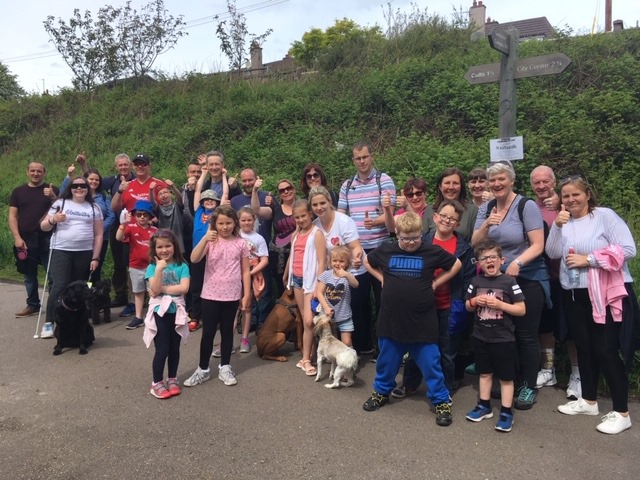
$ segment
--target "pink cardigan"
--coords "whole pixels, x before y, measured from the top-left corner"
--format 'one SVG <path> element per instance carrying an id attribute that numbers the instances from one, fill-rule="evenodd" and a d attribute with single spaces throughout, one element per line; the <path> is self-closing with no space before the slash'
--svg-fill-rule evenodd
<path id="1" fill-rule="evenodd" d="M 157 313 L 161 317 L 165 314 L 172 302 L 176 304 L 176 311 L 175 328 L 177 333 L 185 340 L 189 335 L 188 320 L 188 316 L 185 309 L 184 296 L 173 297 L 169 295 L 163 295 L 161 296 L 151 297 L 149 300 L 148 310 L 144 321 L 145 325 L 145 329 L 143 335 L 143 340 L 147 348 L 149 348 L 157 332 L 157 328 L 154 313 L 155 306 L 159 306 Z"/>
<path id="2" fill-rule="evenodd" d="M 622 269 L 624 264 L 624 253 L 621 247 L 617 245 L 610 245 L 602 249 L 592 252 L 598 267 L 590 267 L 588 273 L 588 291 L 592 305 L 594 322 L 600 324 L 606 324 L 606 307 L 609 305 L 614 322 L 622 322 L 622 300 L 628 295 L 625 288 Z"/>

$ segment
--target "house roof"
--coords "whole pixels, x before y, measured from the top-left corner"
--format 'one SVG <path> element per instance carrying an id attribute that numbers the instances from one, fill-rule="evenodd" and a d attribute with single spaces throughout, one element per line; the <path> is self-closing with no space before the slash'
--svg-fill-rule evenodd
<path id="1" fill-rule="evenodd" d="M 518 29 L 520 38 L 523 39 L 536 37 L 549 38 L 555 36 L 555 31 L 546 17 L 539 17 L 528 19 L 515 21 L 511 22 L 499 23 L 495 21 L 485 23 L 485 34 L 488 35 L 492 33 L 495 29 L 504 30 L 512 26 Z"/>

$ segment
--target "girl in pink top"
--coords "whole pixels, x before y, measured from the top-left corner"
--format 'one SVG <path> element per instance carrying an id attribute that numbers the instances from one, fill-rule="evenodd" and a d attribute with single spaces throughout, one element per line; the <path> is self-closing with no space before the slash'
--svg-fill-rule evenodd
<path id="1" fill-rule="evenodd" d="M 233 325 L 236 312 L 240 303 L 243 310 L 250 308 L 251 292 L 251 281 L 249 261 L 250 252 L 246 242 L 239 234 L 239 221 L 236 211 L 228 205 L 221 205 L 213 212 L 209 229 L 192 251 L 191 261 L 197 263 L 206 257 L 204 280 L 201 294 L 202 306 L 203 333 L 201 337 L 199 366 L 191 377 L 183 383 L 188 387 L 198 385 L 210 379 L 209 360 L 213 350 L 213 342 L 216 330 L 220 325 L 221 339 L 221 359 L 218 378 L 227 385 L 234 385 L 238 382 L 229 364 L 233 343 Z"/>

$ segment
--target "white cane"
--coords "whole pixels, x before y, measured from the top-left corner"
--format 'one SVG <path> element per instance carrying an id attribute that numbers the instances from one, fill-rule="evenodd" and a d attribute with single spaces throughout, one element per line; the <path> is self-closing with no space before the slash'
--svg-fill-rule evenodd
<path id="1" fill-rule="evenodd" d="M 33 338 L 35 339 L 40 338 L 39 331 L 39 325 L 41 319 L 42 309 L 45 303 L 45 295 L 49 274 L 48 276 L 50 266 L 51 258 L 53 250 L 55 243 L 56 231 L 54 231 L 52 235 L 49 250 L 49 256 L 45 273 L 45 277 L 41 297 L 41 302 L 40 308 L 38 314 L 37 322 L 35 332 Z"/>

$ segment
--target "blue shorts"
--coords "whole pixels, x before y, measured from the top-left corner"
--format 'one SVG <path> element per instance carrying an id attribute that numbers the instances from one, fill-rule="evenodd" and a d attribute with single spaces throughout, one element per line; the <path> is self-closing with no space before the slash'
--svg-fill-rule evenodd
<path id="1" fill-rule="evenodd" d="M 347 320 L 341 321 L 336 323 L 337 328 L 339 332 L 353 332 L 354 330 L 354 325 L 353 320 L 354 319 L 350 318 Z"/>
<path id="2" fill-rule="evenodd" d="M 291 286 L 294 288 L 302 289 L 303 287 L 303 277 L 294 275 L 295 274 L 291 274 L 290 281 Z"/>

